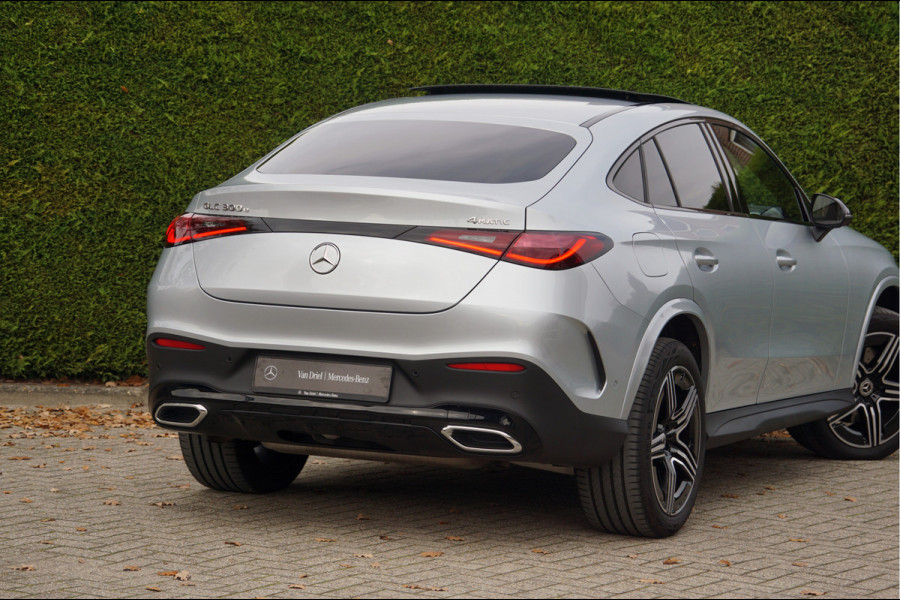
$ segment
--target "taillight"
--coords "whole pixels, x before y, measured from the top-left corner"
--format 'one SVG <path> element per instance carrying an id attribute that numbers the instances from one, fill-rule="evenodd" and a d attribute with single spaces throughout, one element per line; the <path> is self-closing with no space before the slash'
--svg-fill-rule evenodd
<path id="1" fill-rule="evenodd" d="M 213 237 L 218 237 L 243 233 L 263 231 L 270 231 L 261 219 L 252 217 L 233 217 L 187 213 L 175 218 L 166 230 L 165 246 L 170 247 L 193 242 Z"/>
<path id="2" fill-rule="evenodd" d="M 612 240 L 600 234 L 593 233 L 545 232 L 525 232 L 516 239 L 503 256 L 502 260 L 536 268 L 552 270 L 562 270 L 579 266 L 597 258 L 612 248 Z"/>
<path id="3" fill-rule="evenodd" d="M 532 232 L 454 229 L 443 229 L 418 227 L 403 234 L 399 239 L 440 246 L 472 253 L 534 268 L 550 270 L 562 270 L 579 266 L 597 258 L 610 250 L 614 244 L 611 239 L 601 234 L 584 232 L 552 232 L 538 231 Z"/>
<path id="4" fill-rule="evenodd" d="M 473 230 L 461 229 L 442 229 L 418 227 L 402 235 L 400 239 L 445 247 L 496 258 L 500 258 L 520 232 L 516 231 Z"/>

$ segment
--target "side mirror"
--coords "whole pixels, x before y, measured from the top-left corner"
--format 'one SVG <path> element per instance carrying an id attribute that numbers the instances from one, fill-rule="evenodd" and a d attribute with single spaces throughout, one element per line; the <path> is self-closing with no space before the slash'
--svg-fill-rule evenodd
<path id="1" fill-rule="evenodd" d="M 814 235 L 816 242 L 821 241 L 830 230 L 848 225 L 852 219 L 852 214 L 846 205 L 839 199 L 823 194 L 816 194 L 812 200 L 812 205 L 811 216 L 814 226 Z"/>

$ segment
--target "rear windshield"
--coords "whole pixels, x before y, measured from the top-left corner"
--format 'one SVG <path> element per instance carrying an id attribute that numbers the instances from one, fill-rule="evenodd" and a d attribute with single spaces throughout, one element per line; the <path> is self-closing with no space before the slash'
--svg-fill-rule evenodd
<path id="1" fill-rule="evenodd" d="M 264 173 L 279 174 L 316 174 L 388 177 L 479 183 L 513 183 L 537 180 L 549 173 L 576 145 L 575 139 L 563 133 L 527 127 L 480 123 L 407 120 L 403 121 L 364 121 L 323 124 L 308 131 L 263 164 L 258 170 Z"/>

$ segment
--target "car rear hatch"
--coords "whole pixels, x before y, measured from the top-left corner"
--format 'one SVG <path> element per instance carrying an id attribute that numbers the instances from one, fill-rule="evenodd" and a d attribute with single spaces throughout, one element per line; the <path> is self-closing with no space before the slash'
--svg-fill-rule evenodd
<path id="1" fill-rule="evenodd" d="M 247 221 L 252 234 L 212 236 L 192 245 L 200 286 L 209 295 L 227 301 L 350 310 L 425 313 L 448 309 L 466 296 L 496 264 L 503 251 L 467 252 L 467 246 L 510 243 L 525 227 L 525 207 L 541 198 L 574 163 L 591 141 L 584 128 L 566 127 L 565 133 L 549 128 L 426 120 L 344 120 L 339 123 L 318 125 L 288 143 L 234 179 L 196 196 L 189 209 L 192 213 Z"/>

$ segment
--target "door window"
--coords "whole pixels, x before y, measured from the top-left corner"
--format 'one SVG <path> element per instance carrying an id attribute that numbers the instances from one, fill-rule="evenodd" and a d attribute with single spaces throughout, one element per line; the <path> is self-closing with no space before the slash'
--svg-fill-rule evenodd
<path id="1" fill-rule="evenodd" d="M 743 211 L 751 215 L 774 219 L 802 222 L 803 220 L 794 185 L 775 160 L 758 144 L 748 136 L 737 130 L 714 123 L 712 129 L 735 173 L 737 186 L 743 203 Z"/>
<path id="2" fill-rule="evenodd" d="M 658 134 L 655 138 L 671 177 L 679 205 L 686 208 L 721 211 L 731 211 L 727 193 L 718 169 L 699 125 L 695 124 L 687 124 L 671 128 Z"/>

